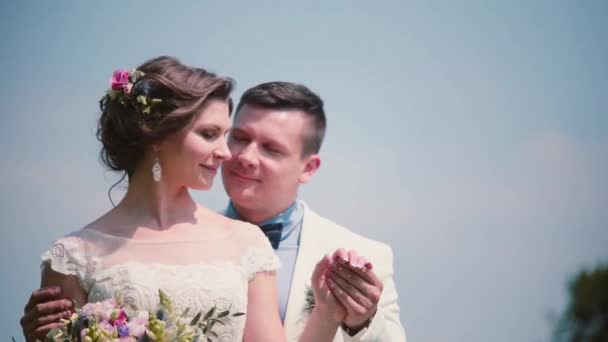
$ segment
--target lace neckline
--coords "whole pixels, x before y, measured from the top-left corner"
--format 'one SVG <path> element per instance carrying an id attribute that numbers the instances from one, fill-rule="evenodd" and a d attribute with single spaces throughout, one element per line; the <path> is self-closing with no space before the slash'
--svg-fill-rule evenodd
<path id="1" fill-rule="evenodd" d="M 107 233 L 91 228 L 85 228 L 80 231 L 87 233 L 99 236 L 107 239 L 123 241 L 133 243 L 156 244 L 179 243 L 192 243 L 208 241 L 217 241 L 225 239 L 230 237 L 234 234 L 237 229 L 231 229 L 225 233 L 218 236 L 212 238 L 203 236 L 192 239 L 143 239 L 121 236 L 111 234 Z"/>

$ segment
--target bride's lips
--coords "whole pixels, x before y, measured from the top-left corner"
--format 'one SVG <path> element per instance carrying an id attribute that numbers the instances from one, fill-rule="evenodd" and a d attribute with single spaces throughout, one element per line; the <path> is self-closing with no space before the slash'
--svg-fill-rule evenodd
<path id="1" fill-rule="evenodd" d="M 214 166 L 210 166 L 202 164 L 199 165 L 204 168 L 210 172 L 210 173 L 215 174 L 217 173 L 218 167 Z"/>
<path id="2" fill-rule="evenodd" d="M 232 170 L 230 170 L 229 173 L 236 178 L 241 180 L 253 182 L 261 182 L 260 180 L 244 175 L 236 171 Z"/>

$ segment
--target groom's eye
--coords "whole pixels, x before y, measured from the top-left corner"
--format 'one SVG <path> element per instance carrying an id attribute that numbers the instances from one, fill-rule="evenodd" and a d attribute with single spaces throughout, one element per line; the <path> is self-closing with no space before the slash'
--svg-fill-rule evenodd
<path id="1" fill-rule="evenodd" d="M 246 142 L 247 139 L 245 137 L 237 135 L 232 134 L 231 136 L 230 134 L 230 139 L 236 142 L 242 143 Z"/>
<path id="2" fill-rule="evenodd" d="M 264 145 L 264 149 L 269 152 L 273 154 L 279 154 L 282 152 L 279 149 L 271 145 Z"/>

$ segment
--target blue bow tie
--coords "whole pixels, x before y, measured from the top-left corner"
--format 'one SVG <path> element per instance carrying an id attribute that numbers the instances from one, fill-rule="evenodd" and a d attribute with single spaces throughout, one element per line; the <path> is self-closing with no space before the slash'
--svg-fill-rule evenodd
<path id="1" fill-rule="evenodd" d="M 260 228 L 265 235 L 266 235 L 269 240 L 271 244 L 273 249 L 278 249 L 280 241 L 281 241 L 283 225 L 282 223 L 270 223 L 272 224 L 268 224 L 260 226 Z"/>

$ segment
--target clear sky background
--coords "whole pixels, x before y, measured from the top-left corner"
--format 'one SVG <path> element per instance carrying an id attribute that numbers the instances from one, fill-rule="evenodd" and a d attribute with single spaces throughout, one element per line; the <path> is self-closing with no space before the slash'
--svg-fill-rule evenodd
<path id="1" fill-rule="evenodd" d="M 608 261 L 608 42 L 608 2 L 592 1 L 470 1 L 454 2 L 314 1 L 293 3 L 258 1 L 227 2 L 213 1 L 113 1 L 95 2 L 61 1 L 5 1 L 0 4 L 0 24 L 2 79 L 0 98 L 0 275 L 0 341 L 21 335 L 18 321 L 30 292 L 39 286 L 39 256 L 54 239 L 81 227 L 111 208 L 105 192 L 117 177 L 98 163 L 99 144 L 94 137 L 99 100 L 114 69 L 134 67 L 152 57 L 167 54 L 237 79 L 236 99 L 247 88 L 265 81 L 284 80 L 304 83 L 324 97 L 329 125 L 321 170 L 300 195 L 318 212 L 366 236 L 384 241 L 393 247 L 401 317 L 411 341 L 547 341 L 550 330 L 549 317 L 563 310 L 567 299 L 566 283 L 578 269 Z M 228 201 L 218 178 L 213 191 L 195 194 L 197 201 L 219 210 Z"/>

